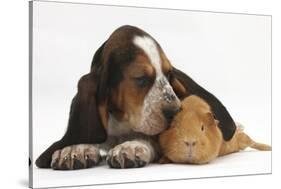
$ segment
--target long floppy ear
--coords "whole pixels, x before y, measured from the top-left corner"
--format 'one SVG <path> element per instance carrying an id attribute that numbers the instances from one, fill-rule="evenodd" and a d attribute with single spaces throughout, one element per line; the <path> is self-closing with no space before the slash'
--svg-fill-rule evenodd
<path id="1" fill-rule="evenodd" d="M 101 75 L 104 73 L 102 60 L 102 56 L 104 44 L 96 51 L 93 59 L 91 68 L 91 72 L 81 77 L 78 83 L 78 91 L 72 101 L 71 106 L 69 118 L 68 127 L 66 132 L 62 139 L 56 142 L 43 152 L 36 161 L 36 165 L 40 168 L 50 168 L 51 158 L 52 154 L 57 150 L 69 145 L 84 143 L 91 143 L 89 144 L 101 143 L 105 141 L 107 136 L 105 128 L 106 126 L 108 117 L 107 112 L 106 97 L 101 101 L 101 99 L 97 99 L 97 93 L 101 94 L 102 92 L 97 90 L 101 89 L 100 84 L 99 86 Z"/>
<path id="2" fill-rule="evenodd" d="M 176 72 L 172 71 L 170 79 L 170 83 L 172 87 L 178 98 L 182 100 L 187 96 L 189 96 L 188 89 L 184 87 L 184 86 L 178 79 L 175 75 L 175 73 Z"/>
<path id="3" fill-rule="evenodd" d="M 185 99 L 183 98 L 189 95 L 187 90 L 184 86 L 178 79 L 175 75 L 174 69 L 173 66 L 169 73 L 168 78 L 169 82 L 177 96 L 180 100 L 181 100 Z M 171 64 L 169 60 L 166 56 L 164 52 L 160 46 L 159 43 L 158 45 L 160 49 L 160 56 L 163 62 L 163 67 L 171 67 Z"/>
<path id="4" fill-rule="evenodd" d="M 185 93 L 180 93 L 178 94 L 183 94 L 183 96 L 179 96 L 181 99 L 188 96 L 193 94 L 198 96 L 205 100 L 208 103 L 212 110 L 216 118 L 219 122 L 219 127 L 223 135 L 224 140 L 226 141 L 230 140 L 233 136 L 235 132 L 236 128 L 236 125 L 231 116 L 227 110 L 221 102 L 212 94 L 199 85 L 188 76 L 179 70 L 173 67 L 173 77 L 175 77 L 176 81 L 173 87 L 177 95 L 178 95 L 177 91 L 177 89 L 181 89 L 182 87 L 185 89 Z M 178 90 L 179 91 L 184 91 L 182 90 Z"/>

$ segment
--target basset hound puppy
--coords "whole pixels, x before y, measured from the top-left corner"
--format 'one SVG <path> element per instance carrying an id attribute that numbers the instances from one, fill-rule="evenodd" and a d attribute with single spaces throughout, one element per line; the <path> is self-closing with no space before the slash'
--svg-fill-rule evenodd
<path id="1" fill-rule="evenodd" d="M 161 153 L 158 141 L 158 134 L 167 129 L 173 116 L 180 108 L 180 100 L 193 93 L 208 102 L 220 124 L 220 128 L 226 141 L 231 139 L 236 129 L 234 121 L 222 103 L 213 95 L 200 86 L 184 73 L 172 66 L 161 47 L 154 38 L 147 33 L 136 27 L 126 25 L 116 29 L 96 52 L 93 58 L 90 72 L 82 77 L 78 83 L 78 92 L 72 101 L 67 131 L 63 137 L 44 151 L 36 161 L 36 165 L 40 168 L 50 168 L 62 170 L 67 170 L 87 168 L 98 165 L 105 154 L 107 164 L 113 168 L 131 168 L 142 167 L 159 159 Z"/>

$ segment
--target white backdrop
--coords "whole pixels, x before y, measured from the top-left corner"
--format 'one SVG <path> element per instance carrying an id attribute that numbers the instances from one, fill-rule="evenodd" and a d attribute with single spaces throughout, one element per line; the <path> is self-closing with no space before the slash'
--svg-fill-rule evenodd
<path id="1" fill-rule="evenodd" d="M 1 186 L 5 188 L 26 188 L 28 184 L 27 175 L 28 133 L 28 61 L 27 57 L 28 51 L 28 19 L 27 14 L 28 10 L 27 1 L 10 0 L 1 2 L 0 11 L 1 28 L 0 35 L 1 42 L 0 49 L 2 53 L 0 57 L 1 62 L 0 77 L 1 89 L 4 91 L 0 94 L 1 98 L 1 116 L 1 127 L 5 129 L 0 138 L 1 144 L 1 150 L 3 154 L 0 159 L 2 163 L 1 172 Z M 281 93 L 280 86 L 280 67 L 281 57 L 280 53 L 281 45 L 281 25 L 280 21 L 281 17 L 279 2 L 274 0 L 244 1 L 246 0 L 231 0 L 227 1 L 223 0 L 193 0 L 187 1 L 175 0 L 171 1 L 155 0 L 154 1 L 148 0 L 137 1 L 131 0 L 71 0 L 78 2 L 91 2 L 122 5 L 122 4 L 143 6 L 162 7 L 179 8 L 197 10 L 211 10 L 215 11 L 269 14 L 273 14 L 273 71 L 273 107 L 273 113 L 272 117 L 273 123 L 273 129 L 272 138 L 274 146 L 273 154 L 273 174 L 269 175 L 208 179 L 200 180 L 202 179 L 185 180 L 169 182 L 160 182 L 136 184 L 111 185 L 99 186 L 99 188 L 112 189 L 118 188 L 131 189 L 132 187 L 136 189 L 145 187 L 156 188 L 170 188 L 174 187 L 181 188 L 192 187 L 201 188 L 209 188 L 211 187 L 235 189 L 239 187 L 260 187 L 277 186 L 280 182 L 280 150 L 277 149 L 280 143 L 280 125 L 281 125 L 279 108 L 281 105 L 280 97 Z M 70 0 L 60 0 L 64 2 Z M 97 188 L 95 187 L 85 187 L 88 188 Z"/>
<path id="2" fill-rule="evenodd" d="M 217 96 L 227 108 L 235 120 L 240 122 L 245 126 L 247 134 L 262 142 L 271 144 L 271 16 L 261 16 L 234 14 L 227 14 L 204 12 L 164 10 L 86 5 L 36 2 L 34 9 L 34 23 L 33 30 L 34 34 L 33 69 L 33 161 L 37 158 L 45 149 L 64 134 L 66 128 L 71 100 L 76 92 L 77 81 L 81 76 L 89 71 L 92 57 L 95 51 L 117 27 L 127 24 L 139 27 L 151 34 L 160 44 L 173 65 L 186 73 L 205 88 Z"/>

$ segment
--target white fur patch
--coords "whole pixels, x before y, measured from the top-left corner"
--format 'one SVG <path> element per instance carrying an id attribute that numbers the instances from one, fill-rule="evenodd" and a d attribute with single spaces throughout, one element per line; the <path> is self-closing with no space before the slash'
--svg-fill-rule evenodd
<path id="1" fill-rule="evenodd" d="M 109 126 L 107 130 L 107 134 L 110 136 L 120 136 L 126 134 L 128 134 L 132 132 L 131 128 L 129 124 L 125 122 L 121 122 L 117 121 L 110 113 L 109 118 L 108 126 Z"/>
<path id="2" fill-rule="evenodd" d="M 161 61 L 158 49 L 156 43 L 150 37 L 146 36 L 140 37 L 142 36 L 136 36 L 133 41 L 135 45 L 142 49 L 148 57 L 151 63 L 154 67 L 156 72 L 156 76 L 157 78 L 162 76 L 163 74 L 162 75 L 161 65 Z"/>
<path id="3" fill-rule="evenodd" d="M 173 90 L 169 82 L 165 76 L 162 71 L 161 64 L 162 64 L 159 51 L 157 45 L 151 37 L 145 36 L 136 36 L 133 41 L 135 45 L 143 50 L 149 59 L 156 72 L 156 78 L 154 83 L 144 100 L 140 123 L 135 130 L 141 132 L 145 134 L 150 135 L 158 134 L 166 128 L 166 121 L 162 113 L 162 108 L 172 103 L 180 104 L 180 102 Z M 169 96 L 174 96 L 174 100 L 170 100 Z"/>

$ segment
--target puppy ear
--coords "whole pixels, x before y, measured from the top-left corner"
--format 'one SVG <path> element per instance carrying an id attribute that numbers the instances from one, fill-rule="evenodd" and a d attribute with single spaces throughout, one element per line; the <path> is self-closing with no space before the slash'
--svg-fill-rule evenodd
<path id="1" fill-rule="evenodd" d="M 187 92 L 186 88 L 182 83 L 177 77 L 176 69 L 170 65 L 172 64 L 170 62 L 167 58 L 165 54 L 161 48 L 160 47 L 161 51 L 160 55 L 163 62 L 163 66 L 166 67 L 172 67 L 172 69 L 170 71 L 168 77 L 169 82 L 178 98 L 182 100 L 182 99 L 188 95 Z"/>
<path id="2" fill-rule="evenodd" d="M 172 79 L 171 79 L 170 83 L 174 91 L 180 100 L 181 99 L 182 99 L 186 97 L 187 96 L 187 92 L 183 85 L 182 84 L 178 79 L 174 78 Z"/>
<path id="3" fill-rule="evenodd" d="M 79 80 L 78 85 L 78 91 L 72 102 L 68 128 L 66 134 L 67 137 L 69 135 L 71 140 L 75 141 L 75 143 L 98 143 L 106 141 L 106 133 L 105 129 L 107 126 L 108 117 L 107 104 L 107 98 L 106 91 L 100 91 L 105 89 L 100 88 L 101 78 L 104 73 L 103 66 L 104 68 L 103 57 L 103 51 L 106 41 L 96 52 L 93 58 L 90 73 L 85 75 Z M 103 95 L 103 99 L 99 97 Z"/>
<path id="4" fill-rule="evenodd" d="M 71 105 L 69 118 L 67 131 L 66 132 L 62 139 L 56 142 L 43 152 L 36 161 L 36 165 L 39 167 L 50 168 L 51 158 L 52 154 L 57 150 L 69 145 L 85 143 L 89 143 L 94 144 L 101 143 L 105 141 L 107 136 L 105 128 L 106 128 L 107 124 L 108 115 L 107 110 L 107 97 L 105 96 L 102 98 L 98 98 L 96 94 L 102 95 L 106 91 L 98 91 L 101 89 L 99 85 L 101 76 L 103 72 L 102 54 L 104 45 L 102 45 L 96 52 L 93 59 L 91 68 L 91 72 L 81 77 L 78 83 L 78 91 L 72 101 Z"/>
<path id="5" fill-rule="evenodd" d="M 104 47 L 106 43 L 107 42 L 104 42 L 101 47 L 97 50 L 93 58 L 91 67 L 91 71 L 94 76 L 95 74 L 97 85 L 96 93 L 95 95 L 98 106 L 98 110 L 100 114 L 102 122 L 104 128 L 107 128 L 108 116 L 108 99 L 109 93 L 107 84 L 108 72 L 108 63 L 104 62 L 106 61 L 103 55 L 104 51 Z"/>
<path id="6" fill-rule="evenodd" d="M 183 99 L 187 96 L 188 96 L 188 93 L 187 88 L 185 88 L 182 82 L 177 78 L 176 73 L 174 67 L 173 69 L 170 74 L 171 74 L 170 77 L 169 81 L 174 91 L 178 97 L 178 98 L 182 100 Z"/>

